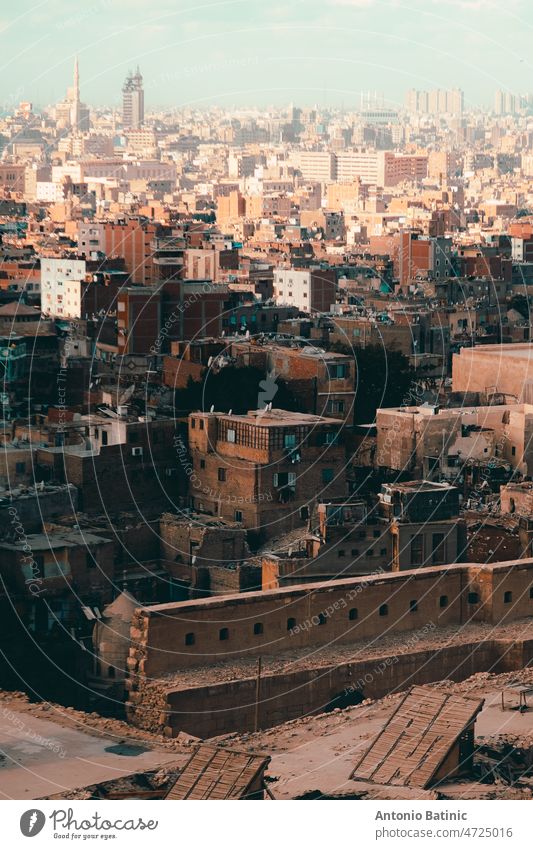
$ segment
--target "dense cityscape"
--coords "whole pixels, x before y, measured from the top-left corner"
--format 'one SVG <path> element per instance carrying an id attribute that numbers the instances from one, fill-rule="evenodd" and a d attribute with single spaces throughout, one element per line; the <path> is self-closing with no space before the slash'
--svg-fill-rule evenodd
<path id="1" fill-rule="evenodd" d="M 142 62 L 132 67 L 108 108 L 84 102 L 84 63 L 75 58 L 64 98 L 56 104 L 6 103 L 0 116 L 0 579 L 0 734 L 0 796 L 5 799 L 532 799 L 533 789 L 533 344 L 530 309 L 533 294 L 533 93 L 495 89 L 491 106 L 473 105 L 460 88 L 406 88 L 402 104 L 377 91 L 362 91 L 342 105 L 203 106 L 157 109 Z M 72 767 L 73 751 L 85 765 Z"/>

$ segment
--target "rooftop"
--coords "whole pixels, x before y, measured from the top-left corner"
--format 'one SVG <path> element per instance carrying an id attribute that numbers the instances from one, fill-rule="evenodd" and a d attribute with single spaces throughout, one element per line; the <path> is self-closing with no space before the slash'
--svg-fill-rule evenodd
<path id="1" fill-rule="evenodd" d="M 472 723 L 484 704 L 483 699 L 466 697 L 415 686 L 405 696 L 381 732 L 359 759 L 352 774 L 351 778 L 371 781 L 378 784 L 394 784 L 426 788 L 434 781 L 448 756 L 464 732 Z"/>
<path id="2" fill-rule="evenodd" d="M 259 425 L 263 427 L 277 427 L 285 425 L 295 426 L 300 425 L 311 425 L 318 424 L 337 425 L 341 426 L 345 423 L 339 419 L 328 418 L 317 415 L 288 411 L 280 409 L 273 409 L 269 410 L 264 409 L 248 411 L 245 415 L 231 415 L 224 413 L 213 413 L 218 417 L 242 422 L 246 422 Z"/>

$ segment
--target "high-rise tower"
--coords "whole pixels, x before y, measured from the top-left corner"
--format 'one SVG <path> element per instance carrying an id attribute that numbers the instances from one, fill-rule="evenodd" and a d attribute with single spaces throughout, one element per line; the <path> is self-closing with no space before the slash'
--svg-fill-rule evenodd
<path id="1" fill-rule="evenodd" d="M 138 67 L 135 74 L 129 72 L 124 84 L 122 91 L 123 95 L 123 127 L 126 129 L 136 129 L 142 126 L 144 119 L 144 99 L 143 78 Z"/>

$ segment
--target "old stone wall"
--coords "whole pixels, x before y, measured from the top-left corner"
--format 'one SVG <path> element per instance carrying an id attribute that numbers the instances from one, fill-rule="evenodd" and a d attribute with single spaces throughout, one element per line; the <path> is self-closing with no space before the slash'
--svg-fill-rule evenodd
<path id="1" fill-rule="evenodd" d="M 321 712 L 336 695 L 358 693 L 365 698 L 380 698 L 390 693 L 402 691 L 414 684 L 426 684 L 446 678 L 458 682 L 480 672 L 499 673 L 521 668 L 533 659 L 533 641 L 481 640 L 476 642 L 369 659 L 360 662 L 302 670 L 292 674 L 274 675 L 261 678 L 258 717 L 258 728 L 267 728 L 315 712 Z M 248 678 L 214 685 L 184 689 L 165 689 L 161 682 L 148 683 L 129 706 L 129 720 L 140 727 L 175 737 L 180 731 L 204 738 L 239 731 L 254 729 L 256 706 L 256 679 Z"/>

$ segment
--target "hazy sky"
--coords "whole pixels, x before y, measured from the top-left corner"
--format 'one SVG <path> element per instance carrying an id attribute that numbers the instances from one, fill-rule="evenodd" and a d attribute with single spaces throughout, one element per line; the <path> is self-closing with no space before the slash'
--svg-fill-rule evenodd
<path id="1" fill-rule="evenodd" d="M 3 0 L 0 6 L 1 57 L 0 106 L 5 109 L 25 99 L 43 106 L 62 98 L 71 78 L 74 55 L 79 54 L 82 98 L 90 104 L 119 104 L 122 83 L 128 68 L 139 64 L 145 80 L 146 106 L 220 105 L 286 103 L 357 106 L 360 90 L 382 91 L 391 105 L 402 102 L 406 88 L 463 87 L 467 103 L 492 103 L 494 90 L 499 87 L 516 92 L 533 91 L 533 0 L 295 0 L 285 3 L 274 0 L 87 0 Z"/>

